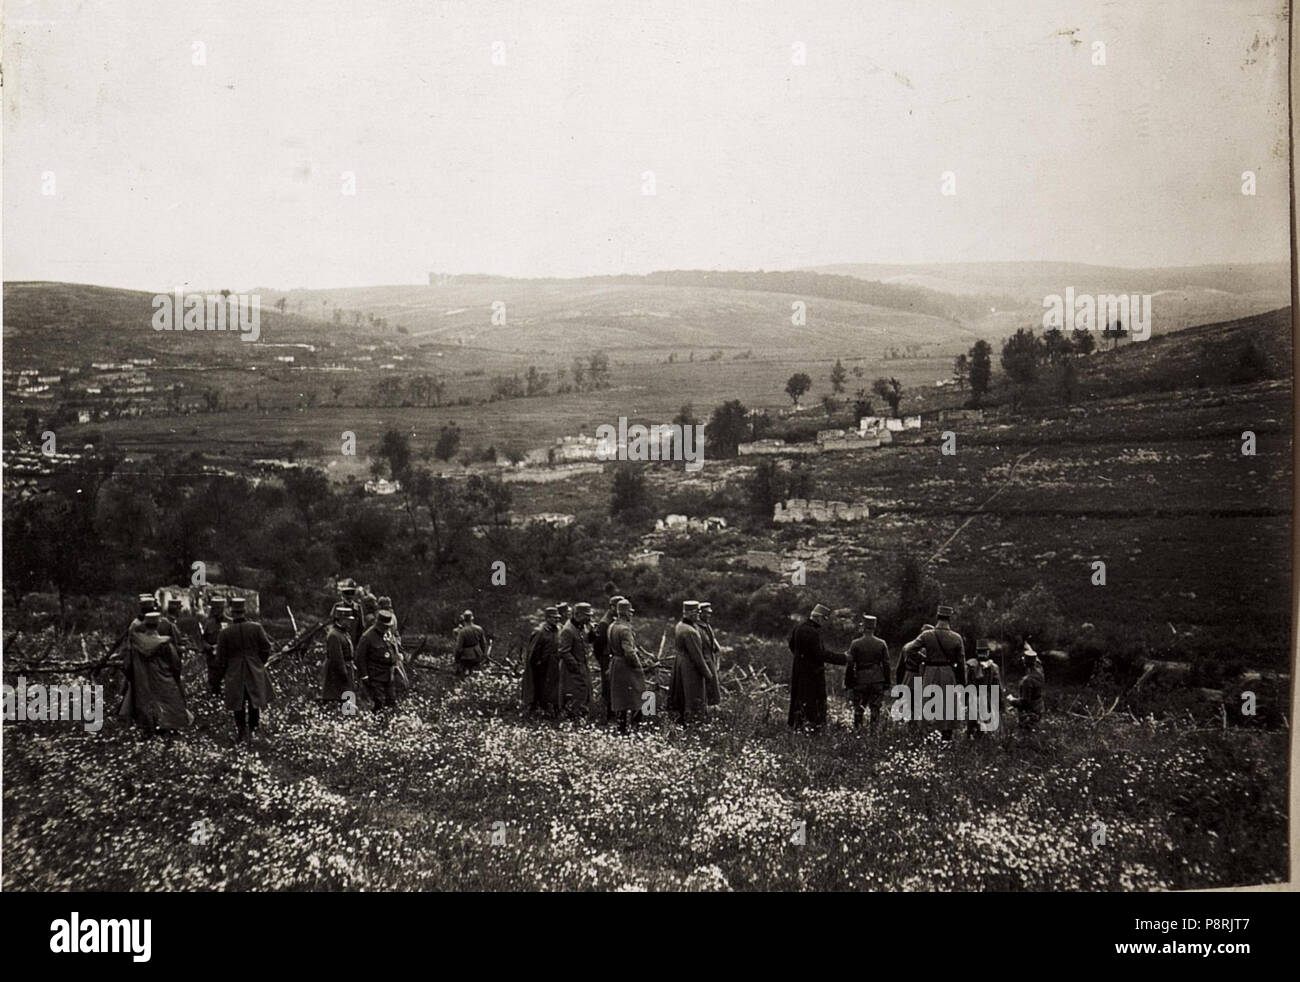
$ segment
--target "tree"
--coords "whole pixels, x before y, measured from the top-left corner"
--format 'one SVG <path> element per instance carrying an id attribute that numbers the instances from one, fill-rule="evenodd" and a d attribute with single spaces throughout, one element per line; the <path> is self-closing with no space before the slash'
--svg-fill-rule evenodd
<path id="1" fill-rule="evenodd" d="M 737 455 L 739 443 L 746 440 L 750 432 L 750 424 L 748 410 L 739 400 L 730 400 L 714 409 L 704 432 L 710 457 L 728 457 Z"/>
<path id="2" fill-rule="evenodd" d="M 531 396 L 545 395 L 551 381 L 548 374 L 539 370 L 536 366 L 529 366 L 525 377 L 526 395 Z"/>
<path id="3" fill-rule="evenodd" d="M 609 387 L 609 358 L 603 351 L 598 351 L 589 356 L 588 369 L 588 375 L 591 388 L 596 389 Z"/>
<path id="4" fill-rule="evenodd" d="M 314 515 L 317 509 L 331 498 L 328 478 L 324 472 L 315 468 L 304 467 L 287 470 L 283 478 L 287 495 L 292 500 L 302 516 L 308 535 L 312 535 Z M 409 442 L 406 450 L 409 455 Z"/>
<path id="5" fill-rule="evenodd" d="M 335 381 L 330 384 L 330 390 L 336 404 L 338 404 L 341 398 L 342 393 L 346 390 L 346 383 L 342 381 Z"/>
<path id="6" fill-rule="evenodd" d="M 1036 380 L 1042 352 L 1042 343 L 1030 329 L 1022 328 L 1004 342 L 1001 355 L 1001 368 L 1013 385 L 1013 410 L 1018 409 L 1028 389 Z"/>
<path id="7" fill-rule="evenodd" d="M 968 355 L 963 353 L 957 356 L 954 362 L 953 373 L 953 378 L 956 382 L 960 390 L 965 386 L 969 369 L 969 360 Z"/>
<path id="8" fill-rule="evenodd" d="M 612 487 L 610 511 L 611 516 L 621 516 L 629 519 L 642 517 L 648 514 L 650 510 L 649 499 L 644 472 L 635 464 L 628 462 L 618 467 L 615 472 Z"/>
<path id="9" fill-rule="evenodd" d="M 822 405 L 823 409 L 827 416 L 828 422 L 833 419 L 834 415 L 838 408 L 838 401 L 830 394 L 823 396 Z"/>
<path id="10" fill-rule="evenodd" d="M 882 377 L 875 380 L 872 387 L 873 393 L 886 401 L 890 407 L 891 415 L 895 417 L 899 416 L 899 408 L 901 401 L 902 386 L 898 379 L 893 377 L 886 378 Z"/>
<path id="11" fill-rule="evenodd" d="M 571 368 L 574 390 L 580 392 L 583 390 L 584 383 L 586 376 L 586 366 L 583 360 L 579 355 L 574 357 Z"/>
<path id="12" fill-rule="evenodd" d="M 856 425 L 865 417 L 874 415 L 872 403 L 867 397 L 866 388 L 859 388 L 855 394 L 854 411 L 854 421 Z"/>
<path id="13" fill-rule="evenodd" d="M 461 433 L 457 425 L 453 421 L 451 424 L 441 427 L 438 438 L 435 444 L 434 453 L 439 460 L 448 461 L 455 455 L 460 444 Z"/>
<path id="14" fill-rule="evenodd" d="M 1086 357 L 1092 353 L 1095 349 L 1095 340 L 1091 331 L 1084 329 L 1075 329 L 1073 333 L 1075 338 L 1073 346 L 1076 351 Z"/>
<path id="15" fill-rule="evenodd" d="M 831 383 L 833 396 L 844 392 L 847 373 L 840 359 L 837 360 L 830 374 L 829 379 Z"/>
<path id="16" fill-rule="evenodd" d="M 1069 354 L 1070 341 L 1060 328 L 1054 327 L 1045 332 L 1042 339 L 1042 352 L 1048 364 L 1056 364 Z"/>
<path id="17" fill-rule="evenodd" d="M 287 300 L 287 298 L 282 296 L 276 301 L 275 305 L 281 315 L 284 316 Z"/>
<path id="18" fill-rule="evenodd" d="M 403 479 L 410 466 L 412 457 L 410 439 L 407 434 L 395 429 L 389 429 L 383 435 L 379 443 L 371 455 L 376 461 L 387 465 L 388 473 L 393 480 L 398 481 Z"/>
<path id="19" fill-rule="evenodd" d="M 1128 332 L 1124 327 L 1122 321 L 1117 318 L 1115 322 L 1107 327 L 1105 333 L 1110 338 L 1112 351 L 1115 349 L 1120 341 L 1127 336 Z"/>
<path id="20" fill-rule="evenodd" d="M 811 378 L 805 373 L 794 373 L 788 380 L 785 387 L 785 392 L 792 399 L 794 406 L 798 408 L 801 397 L 810 390 L 812 382 Z"/>
<path id="21" fill-rule="evenodd" d="M 981 339 L 974 344 L 970 351 L 969 372 L 970 387 L 976 404 L 987 393 L 991 377 L 991 347 L 987 341 Z"/>

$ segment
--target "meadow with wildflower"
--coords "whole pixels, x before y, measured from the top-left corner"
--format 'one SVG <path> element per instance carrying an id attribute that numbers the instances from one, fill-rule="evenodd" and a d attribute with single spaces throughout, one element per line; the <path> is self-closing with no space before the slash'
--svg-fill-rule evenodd
<path id="1" fill-rule="evenodd" d="M 520 713 L 515 679 L 499 669 L 458 680 L 433 662 L 416 671 L 411 696 L 386 718 L 321 705 L 312 698 L 316 652 L 274 669 L 278 693 L 258 745 L 235 748 L 228 713 L 204 694 L 191 698 L 197 726 L 174 738 L 148 737 L 114 719 L 95 735 L 70 722 L 4 724 L 4 889 L 13 890 L 1159 890 L 1264 882 L 1286 877 L 1286 732 L 1261 729 L 1212 729 L 1153 718 L 1049 716 L 1039 734 L 1023 738 L 1010 730 L 948 746 L 889 720 L 878 737 L 848 729 L 848 705 L 832 696 L 832 725 L 819 736 L 789 732 L 779 702 L 735 694 L 707 722 L 688 731 L 663 717 L 645 719 L 626 737 L 612 727 L 562 728 Z M 191 663 L 190 692 L 199 692 L 200 665 Z"/>

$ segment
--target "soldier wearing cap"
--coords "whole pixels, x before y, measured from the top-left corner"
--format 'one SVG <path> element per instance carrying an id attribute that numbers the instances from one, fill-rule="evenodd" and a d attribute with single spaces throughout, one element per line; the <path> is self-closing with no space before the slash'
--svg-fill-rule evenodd
<path id="1" fill-rule="evenodd" d="M 349 632 L 354 646 L 358 643 L 361 635 L 365 628 L 362 606 L 357 597 L 358 590 L 354 582 L 345 581 L 339 585 L 340 601 L 351 608 L 353 612 L 353 617 L 350 623 Z"/>
<path id="2" fill-rule="evenodd" d="M 472 610 L 465 610 L 461 616 L 461 624 L 456 628 L 454 648 L 457 674 L 465 674 L 479 667 L 487 658 L 488 639 L 484 630 L 474 622 Z"/>
<path id="3" fill-rule="evenodd" d="M 372 594 L 366 593 L 360 597 L 360 604 L 362 611 L 362 619 L 363 630 L 368 629 L 375 624 L 378 607 L 377 598 Z"/>
<path id="4" fill-rule="evenodd" d="M 396 697 L 394 678 L 397 655 L 395 643 L 386 635 L 393 619 L 391 612 L 378 611 L 374 624 L 365 631 L 356 647 L 354 656 L 358 676 L 370 695 L 374 711 L 378 712 L 383 709 L 395 705 Z"/>
<path id="5" fill-rule="evenodd" d="M 940 605 L 937 610 L 935 627 L 922 633 L 919 639 L 923 646 L 924 667 L 922 674 L 923 693 L 930 686 L 937 686 L 946 692 L 946 686 L 966 685 L 966 665 L 964 643 L 960 635 L 950 627 L 954 609 L 947 605 Z M 935 724 L 945 740 L 951 740 L 959 720 L 943 718 Z M 946 711 L 949 701 L 945 698 L 943 702 Z"/>
<path id="6" fill-rule="evenodd" d="M 609 630 L 611 708 L 619 721 L 619 733 L 627 733 L 629 720 L 639 718 L 646 681 L 631 617 L 635 612 L 630 600 L 618 598 L 616 618 Z"/>
<path id="7" fill-rule="evenodd" d="M 860 728 L 863 724 L 865 712 L 869 707 L 871 713 L 871 733 L 877 733 L 881 719 L 884 694 L 892 676 L 893 668 L 886 643 L 875 635 L 877 617 L 863 613 L 863 633 L 852 641 L 848 654 L 848 665 L 846 669 L 846 684 L 854 710 L 854 728 Z"/>
<path id="8" fill-rule="evenodd" d="M 574 606 L 570 617 L 559 633 L 557 652 L 559 663 L 559 686 L 562 709 L 566 717 L 576 720 L 584 720 L 589 716 L 591 697 L 591 682 L 588 655 L 590 647 L 590 635 L 588 629 L 592 614 L 591 604 L 583 602 Z"/>
<path id="9" fill-rule="evenodd" d="M 704 641 L 698 626 L 699 602 L 684 600 L 682 615 L 674 630 L 676 657 L 668 694 L 668 708 L 679 715 L 684 725 L 706 715 L 708 703 L 707 692 L 710 677 L 717 684 L 712 668 L 705 655 Z"/>
<path id="10" fill-rule="evenodd" d="M 326 657 L 321 670 L 321 700 L 328 702 L 341 702 L 348 692 L 356 693 L 356 678 L 354 662 L 354 646 L 351 639 L 350 624 L 354 613 L 350 605 L 341 602 L 334 605 L 331 614 L 331 622 L 326 637 Z"/>
<path id="11" fill-rule="evenodd" d="M 560 708 L 559 685 L 558 640 L 560 625 L 559 611 L 555 605 L 544 608 L 544 622 L 534 630 L 527 643 L 522 688 L 522 701 L 526 710 L 540 712 L 551 718 L 556 718 Z"/>
<path id="12" fill-rule="evenodd" d="M 896 668 L 895 681 L 912 691 L 914 680 L 921 677 L 924 666 L 924 647 L 923 634 L 934 629 L 934 625 L 928 623 L 923 625 L 917 637 L 902 647 L 899 661 Z M 909 699 L 905 704 L 907 708 L 907 714 L 903 718 L 910 720 L 913 727 L 917 726 L 920 721 L 911 719 L 911 703 Z"/>
<path id="13" fill-rule="evenodd" d="M 1037 653 L 1026 638 L 1024 642 L 1023 656 L 1025 667 L 1025 673 L 1020 682 L 1018 696 L 1008 697 L 1008 703 L 1018 711 L 1018 728 L 1028 731 L 1036 730 L 1044 711 L 1044 700 L 1045 678 Z"/>
<path id="14" fill-rule="evenodd" d="M 696 626 L 700 634 L 704 655 L 711 668 L 711 673 L 706 682 L 706 701 L 709 706 L 719 705 L 721 701 L 720 678 L 720 644 L 717 639 L 715 631 L 711 623 L 712 605 L 706 601 L 700 601 Z"/>
<path id="15" fill-rule="evenodd" d="M 141 593 L 138 597 L 138 613 L 129 626 L 129 633 L 135 633 L 144 629 L 145 625 L 145 615 L 151 611 L 156 611 L 158 607 L 156 599 L 153 594 Z"/>
<path id="16" fill-rule="evenodd" d="M 183 663 L 184 657 L 190 647 L 188 636 L 181 629 L 180 622 L 183 612 L 183 601 L 178 597 L 169 597 L 166 606 L 166 613 L 160 618 L 159 627 L 159 635 L 172 638 Z"/>
<path id="17" fill-rule="evenodd" d="M 398 623 L 391 598 L 387 596 L 379 596 L 376 601 L 378 610 L 387 610 L 393 614 L 393 621 L 390 633 L 400 642 L 400 635 Z"/>
<path id="18" fill-rule="evenodd" d="M 246 598 L 234 597 L 229 602 L 232 620 L 222 629 L 217 642 L 216 663 L 223 675 L 224 698 L 227 709 L 232 712 L 236 725 L 236 744 L 256 735 L 260 721 L 260 711 L 268 706 L 271 700 L 271 689 L 266 663 L 270 656 L 271 641 L 260 624 L 246 618 Z"/>
<path id="19" fill-rule="evenodd" d="M 613 718 L 614 714 L 611 703 L 610 674 L 609 631 L 617 616 L 617 603 L 625 598 L 615 594 L 610 596 L 607 607 L 600 621 L 594 625 L 591 642 L 593 652 L 601 674 L 601 694 L 607 721 Z M 606 590 L 612 590 L 612 584 L 607 584 Z"/>
<path id="20" fill-rule="evenodd" d="M 158 628 L 163 617 L 158 610 L 143 613 L 141 628 L 129 634 L 124 666 L 127 678 L 127 688 L 119 712 L 120 716 L 132 719 L 148 733 L 176 731 L 190 725 L 192 717 L 187 708 L 181 677 L 181 660 L 173 638 L 159 634 Z"/>
<path id="21" fill-rule="evenodd" d="M 985 706 L 991 705 L 993 701 L 1000 701 L 1000 672 L 992 658 L 989 641 L 985 639 L 976 639 L 974 657 L 967 660 L 967 682 L 974 685 L 978 694 L 968 707 L 967 734 L 973 738 L 980 738 L 984 732 L 980 725 L 978 700 L 982 698 Z"/>
<path id="22" fill-rule="evenodd" d="M 814 606 L 807 620 L 795 627 L 788 641 L 788 646 L 793 655 L 791 678 L 791 698 L 787 724 L 794 729 L 810 728 L 816 730 L 824 726 L 827 718 L 827 700 L 825 670 L 825 664 L 847 665 L 847 655 L 827 650 L 822 639 L 822 629 L 830 614 L 830 609 L 819 603 Z"/>
<path id="23" fill-rule="evenodd" d="M 222 596 L 213 596 L 209 603 L 209 612 L 203 623 L 201 637 L 201 641 L 207 673 L 208 689 L 214 695 L 221 695 L 223 674 L 216 661 L 216 648 L 221 631 L 226 623 L 225 616 L 226 598 Z"/>

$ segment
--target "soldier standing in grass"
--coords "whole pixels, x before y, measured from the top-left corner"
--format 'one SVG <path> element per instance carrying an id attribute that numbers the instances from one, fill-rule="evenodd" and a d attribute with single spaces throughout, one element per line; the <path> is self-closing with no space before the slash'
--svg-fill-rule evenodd
<path id="1" fill-rule="evenodd" d="M 877 618 L 869 614 L 863 614 L 863 633 L 850 644 L 846 674 L 851 674 L 850 697 L 854 710 L 854 728 L 862 727 L 866 708 L 871 710 L 870 730 L 874 735 L 877 731 L 881 720 L 884 694 L 892 674 L 892 667 L 886 643 L 875 635 Z"/>
<path id="2" fill-rule="evenodd" d="M 1019 696 L 1008 697 L 1009 704 L 1018 710 L 1018 728 L 1030 732 L 1036 730 L 1044 711 L 1044 699 L 1045 677 L 1037 653 L 1026 639 L 1023 654 L 1025 666 L 1025 674 L 1019 684 Z"/>
<path id="3" fill-rule="evenodd" d="M 946 686 L 966 685 L 966 669 L 964 643 L 960 635 L 950 627 L 954 609 L 947 605 L 940 605 L 937 610 L 935 627 L 922 633 L 920 639 L 924 646 L 924 667 L 922 677 L 923 695 L 929 686 L 938 686 L 946 692 Z M 937 722 L 937 729 L 943 734 L 944 741 L 951 741 L 959 720 L 944 718 Z M 946 718 L 947 698 L 944 702 Z"/>
<path id="4" fill-rule="evenodd" d="M 634 611 L 631 601 L 625 598 L 620 598 L 617 605 L 617 618 L 609 629 L 610 676 L 611 706 L 619 721 L 619 731 L 626 735 L 630 718 L 639 718 L 646 681 L 632 621 Z"/>
<path id="5" fill-rule="evenodd" d="M 173 597 L 168 599 L 166 606 L 166 614 L 160 619 L 159 628 L 159 635 L 166 637 L 170 637 L 175 645 L 183 663 L 185 654 L 190 650 L 189 638 L 180 628 L 180 619 L 183 613 L 183 605 L 180 597 Z"/>
<path id="6" fill-rule="evenodd" d="M 584 720 L 589 717 L 591 698 L 591 682 L 588 655 L 590 647 L 590 634 L 588 628 L 593 610 L 590 604 L 581 602 L 573 607 L 572 614 L 559 633 L 557 648 L 557 655 L 559 663 L 559 687 L 562 710 L 567 719 Z"/>
<path id="7" fill-rule="evenodd" d="M 791 674 L 791 696 L 788 725 L 796 729 L 810 728 L 816 730 L 824 726 L 827 719 L 827 700 L 825 670 L 825 664 L 847 665 L 847 655 L 826 650 L 822 638 L 822 629 L 831 611 L 820 603 L 815 605 L 807 620 L 795 627 L 788 642 L 793 658 Z"/>
<path id="8" fill-rule="evenodd" d="M 482 627 L 474 623 L 472 610 L 465 610 L 461 616 L 461 623 L 456 631 L 454 652 L 457 674 L 467 674 L 480 666 L 487 658 L 488 640 L 486 634 Z"/>
<path id="9" fill-rule="evenodd" d="M 984 733 L 979 720 L 979 698 L 983 699 L 986 706 L 991 706 L 995 700 L 1000 700 L 1000 673 L 992 658 L 988 639 L 976 640 L 975 658 L 967 661 L 967 682 L 976 685 L 979 693 L 976 702 L 968 707 L 967 733 L 969 737 L 979 739 Z"/>
<path id="10" fill-rule="evenodd" d="M 526 711 L 540 711 L 549 718 L 556 718 L 560 709 L 559 688 L 558 640 L 560 622 L 558 607 L 549 606 L 544 609 L 544 622 L 531 634 L 525 650 L 525 664 L 522 685 L 522 701 Z"/>
<path id="11" fill-rule="evenodd" d="M 609 598 L 608 606 L 602 618 L 594 627 L 592 635 L 592 651 L 601 672 L 601 694 L 607 722 L 614 718 L 614 712 L 611 702 L 611 696 L 609 631 L 616 619 L 618 602 L 625 599 L 617 594 Z"/>
<path id="12" fill-rule="evenodd" d="M 321 700 L 328 702 L 341 702 L 349 691 L 356 695 L 356 679 L 354 661 L 354 647 L 350 634 L 350 624 L 353 614 L 352 607 L 340 602 L 335 605 L 331 613 L 331 623 L 326 636 L 326 656 L 321 673 Z"/>
<path id="13" fill-rule="evenodd" d="M 357 598 L 357 588 L 354 583 L 345 582 L 339 586 L 341 602 L 350 607 L 354 615 L 349 624 L 350 635 L 354 646 L 358 643 L 365 628 L 363 622 L 363 609 Z"/>
<path id="14" fill-rule="evenodd" d="M 127 690 L 119 711 L 120 716 L 133 719 L 148 733 L 176 731 L 190 725 L 192 717 L 187 708 L 181 678 L 181 659 L 173 638 L 158 632 L 162 616 L 156 609 L 142 616 L 143 626 L 128 637 L 125 663 Z"/>
<path id="15" fill-rule="evenodd" d="M 271 689 L 266 663 L 270 656 L 270 640 L 260 624 L 246 618 L 246 598 L 236 596 L 230 600 L 232 621 L 223 628 L 217 642 L 216 663 L 222 673 L 225 704 L 233 714 L 236 726 L 236 743 L 253 738 L 258 730 L 261 710 L 266 708 L 271 700 Z"/>
<path id="16" fill-rule="evenodd" d="M 390 611 L 378 611 L 374 624 L 363 633 L 355 651 L 355 660 L 358 674 L 371 697 L 374 711 L 378 712 L 385 708 L 395 706 L 395 664 L 397 660 L 396 645 L 386 634 L 394 618 Z"/>
<path id="17" fill-rule="evenodd" d="M 216 649 L 220 634 L 226 623 L 225 618 L 226 598 L 221 596 L 213 596 L 209 603 L 209 613 L 202 626 L 201 642 L 205 661 L 209 691 L 214 695 L 221 695 L 223 674 L 216 662 Z"/>
<path id="18" fill-rule="evenodd" d="M 919 720 L 911 718 L 913 681 L 921 677 L 924 665 L 924 644 L 923 637 L 925 633 L 934 629 L 933 624 L 924 624 L 920 634 L 914 639 L 903 646 L 896 670 L 896 683 L 906 686 L 909 694 L 906 699 L 907 715 L 902 718 L 909 721 L 913 729 L 918 728 Z"/>
<path id="19" fill-rule="evenodd" d="M 699 605 L 698 619 L 696 625 L 701 637 L 705 657 L 711 668 L 711 673 L 706 682 L 706 699 L 709 706 L 719 705 L 721 701 L 720 678 L 720 646 L 711 622 L 712 604 L 703 600 Z"/>
<path id="20" fill-rule="evenodd" d="M 129 633 L 133 634 L 144 629 L 146 623 L 145 618 L 150 611 L 156 611 L 158 607 L 156 599 L 152 594 L 142 593 L 138 595 L 138 613 L 129 626 Z"/>
<path id="21" fill-rule="evenodd" d="M 697 601 L 684 601 L 682 615 L 674 631 L 676 655 L 668 696 L 669 710 L 678 713 L 684 725 L 706 715 L 708 703 L 707 691 L 710 678 L 717 683 L 710 664 L 705 655 L 704 641 L 697 625 L 699 606 Z"/>

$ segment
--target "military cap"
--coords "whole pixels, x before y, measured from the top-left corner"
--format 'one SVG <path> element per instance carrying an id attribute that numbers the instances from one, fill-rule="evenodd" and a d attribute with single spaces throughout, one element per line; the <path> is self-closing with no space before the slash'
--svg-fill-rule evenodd
<path id="1" fill-rule="evenodd" d="M 546 606 L 543 612 L 545 617 L 558 617 L 559 611 L 557 606 Z"/>
<path id="2" fill-rule="evenodd" d="M 377 601 L 378 607 L 381 609 L 392 609 L 392 601 L 390 597 L 386 596 L 380 596 Z"/>
<path id="3" fill-rule="evenodd" d="M 354 617 L 354 609 L 349 605 L 341 603 L 336 603 L 332 609 L 332 615 L 335 619 L 342 618 L 346 619 Z"/>
<path id="4" fill-rule="evenodd" d="M 877 624 L 877 617 L 873 615 L 864 613 L 862 616 L 863 621 L 866 628 L 874 630 Z"/>
<path id="5" fill-rule="evenodd" d="M 229 602 L 232 609 L 239 610 L 245 609 L 247 602 L 246 597 L 236 596 L 231 598 Z"/>
<path id="6" fill-rule="evenodd" d="M 571 609 L 571 605 L 567 602 L 562 601 L 557 603 L 556 607 L 559 612 L 567 611 Z"/>
<path id="7" fill-rule="evenodd" d="M 156 626 L 160 623 L 161 617 L 161 613 L 156 610 L 145 612 L 144 616 L 144 620 L 147 625 Z"/>
<path id="8" fill-rule="evenodd" d="M 947 619 L 952 617 L 954 612 L 952 607 L 949 605 L 939 605 L 936 614 L 936 619 Z"/>
<path id="9" fill-rule="evenodd" d="M 1036 651 L 1026 643 L 1023 653 L 1023 657 L 1036 659 L 1039 657 Z"/>
<path id="10" fill-rule="evenodd" d="M 174 608 L 179 609 L 183 607 L 183 601 L 179 598 L 174 597 L 168 599 L 167 605 L 168 609 Z"/>
<path id="11" fill-rule="evenodd" d="M 620 597 L 617 601 L 617 608 L 619 612 L 626 612 L 630 613 L 634 610 L 631 600 L 625 597 Z"/>
<path id="12" fill-rule="evenodd" d="M 699 602 L 691 600 L 687 600 L 683 602 L 682 611 L 684 615 L 697 613 L 699 608 Z"/>
<path id="13" fill-rule="evenodd" d="M 700 601 L 699 604 L 699 609 L 702 611 L 706 610 L 711 611 L 712 609 L 712 604 L 707 601 Z"/>
<path id="14" fill-rule="evenodd" d="M 469 621 L 473 619 L 473 611 L 468 609 L 463 611 L 461 617 L 462 621 Z"/>
<path id="15" fill-rule="evenodd" d="M 573 606 L 573 613 L 583 613 L 590 614 L 592 611 L 592 604 L 585 602 L 580 602 Z"/>
<path id="16" fill-rule="evenodd" d="M 818 602 L 814 607 L 811 613 L 811 616 L 818 617 L 825 617 L 829 616 L 831 612 L 829 608 Z"/>
<path id="17" fill-rule="evenodd" d="M 614 595 L 609 598 L 609 606 L 615 607 L 626 598 L 621 595 Z"/>
<path id="18" fill-rule="evenodd" d="M 980 639 L 976 641 L 975 649 L 977 653 L 988 652 L 990 649 L 989 641 L 985 639 Z"/>
<path id="19" fill-rule="evenodd" d="M 156 602 L 155 598 L 152 594 L 144 593 L 138 594 L 138 602 L 142 605 L 150 605 Z"/>
<path id="20" fill-rule="evenodd" d="M 226 597 L 218 595 L 210 598 L 209 602 L 209 606 L 214 607 L 224 607 L 227 602 Z"/>
<path id="21" fill-rule="evenodd" d="M 377 612 L 376 618 L 377 622 L 386 626 L 391 626 L 394 622 L 395 618 L 393 613 L 391 611 L 382 609 Z"/>
<path id="22" fill-rule="evenodd" d="M 348 583 L 344 583 L 339 585 L 340 592 L 345 595 L 352 595 L 356 593 L 357 587 L 354 585 Z"/>

